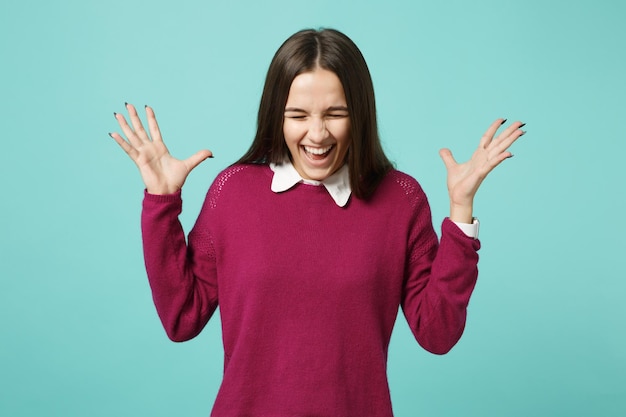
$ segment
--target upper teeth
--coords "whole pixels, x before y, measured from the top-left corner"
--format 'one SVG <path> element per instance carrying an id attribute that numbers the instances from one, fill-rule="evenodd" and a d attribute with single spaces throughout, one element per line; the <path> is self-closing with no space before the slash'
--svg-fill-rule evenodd
<path id="1" fill-rule="evenodd" d="M 319 155 L 325 154 L 327 152 L 332 148 L 332 145 L 324 148 L 317 148 L 306 146 L 304 146 L 305 151 L 312 154 Z"/>

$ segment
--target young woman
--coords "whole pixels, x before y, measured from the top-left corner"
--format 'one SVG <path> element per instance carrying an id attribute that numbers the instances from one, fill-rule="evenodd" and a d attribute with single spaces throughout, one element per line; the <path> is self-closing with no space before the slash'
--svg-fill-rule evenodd
<path id="1" fill-rule="evenodd" d="M 472 216 L 473 197 L 482 181 L 491 170 L 511 155 L 507 148 L 524 133 L 517 121 L 496 135 L 504 120 L 497 120 L 487 129 L 470 161 L 458 165 L 448 149 L 440 152 L 448 172 L 450 216 L 443 221 L 440 243 L 433 228 L 428 201 L 416 180 L 393 168 L 383 152 L 378 135 L 373 87 L 367 65 L 355 44 L 338 30 L 303 30 L 290 37 L 277 51 L 269 68 L 260 105 L 256 137 L 246 155 L 219 174 L 209 190 L 199 217 L 187 240 L 178 219 L 182 206 L 181 189 L 189 172 L 212 153 L 204 150 L 184 161 L 173 158 L 164 146 L 153 110 L 146 106 L 149 134 L 143 127 L 134 106 L 127 104 L 131 125 L 120 113 L 115 116 L 126 138 L 116 133 L 110 134 L 138 166 L 146 187 L 142 215 L 142 228 L 146 266 L 156 308 L 169 337 L 176 342 L 195 338 L 220 305 L 225 356 L 223 381 L 213 408 L 212 416 L 392 416 L 386 372 L 388 345 L 400 306 L 419 344 L 432 353 L 444 354 L 454 346 L 463 332 L 468 302 L 477 278 L 477 225 Z"/>

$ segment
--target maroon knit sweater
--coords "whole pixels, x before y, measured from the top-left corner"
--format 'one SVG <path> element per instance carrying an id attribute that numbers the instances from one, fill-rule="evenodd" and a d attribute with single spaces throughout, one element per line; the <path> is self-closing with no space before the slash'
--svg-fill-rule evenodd
<path id="1" fill-rule="evenodd" d="M 392 410 L 386 372 L 388 344 L 400 305 L 419 344 L 432 353 L 443 354 L 451 349 L 463 333 L 468 302 L 476 281 L 479 241 L 466 236 L 449 218 L 443 221 L 440 245 L 433 229 L 427 198 L 414 178 L 395 170 L 387 175 L 368 202 L 353 196 L 345 207 L 338 207 L 323 186 L 300 184 L 279 195 L 269 190 L 273 172 L 265 165 L 238 165 L 221 172 L 209 190 L 205 202 L 187 243 L 178 216 L 182 208 L 180 193 L 161 196 L 145 194 L 142 222 L 146 266 L 156 308 L 169 338 L 177 342 L 192 339 L 202 330 L 219 304 L 225 356 L 223 380 L 211 416 L 295 417 L 300 416 L 392 416 Z"/>

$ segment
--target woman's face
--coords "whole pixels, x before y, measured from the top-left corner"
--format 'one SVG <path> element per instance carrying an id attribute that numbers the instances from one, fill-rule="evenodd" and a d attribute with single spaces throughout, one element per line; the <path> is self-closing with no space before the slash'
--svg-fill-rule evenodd
<path id="1" fill-rule="evenodd" d="M 318 68 L 312 71 L 300 74 L 294 79 L 290 88 L 284 114 L 283 133 L 295 168 L 302 178 L 321 181 L 327 178 L 340 168 L 345 162 L 350 140 L 350 122 L 345 95 L 341 82 L 334 72 Z"/>

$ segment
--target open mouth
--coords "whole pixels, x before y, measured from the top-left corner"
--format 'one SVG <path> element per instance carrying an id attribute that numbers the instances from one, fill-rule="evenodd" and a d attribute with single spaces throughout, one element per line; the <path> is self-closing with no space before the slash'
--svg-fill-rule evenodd
<path id="1" fill-rule="evenodd" d="M 326 158 L 330 153 L 334 147 L 334 144 L 326 147 L 320 148 L 306 146 L 302 146 L 303 149 L 308 157 L 313 160 L 322 160 Z"/>

